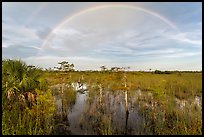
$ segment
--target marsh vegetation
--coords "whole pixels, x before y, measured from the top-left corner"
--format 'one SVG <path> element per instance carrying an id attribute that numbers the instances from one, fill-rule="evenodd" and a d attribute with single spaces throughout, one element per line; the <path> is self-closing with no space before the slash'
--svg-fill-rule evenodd
<path id="1" fill-rule="evenodd" d="M 132 134 L 136 135 L 143 134 L 147 135 L 174 134 L 202 134 L 202 73 L 198 72 L 177 72 L 165 73 L 143 72 L 117 71 L 52 71 L 43 71 L 35 67 L 28 66 L 21 61 L 3 60 L 2 63 L 2 130 L 3 134 L 42 134 L 63 135 L 80 134 L 84 135 L 89 134 L 103 135 L 120 134 Z"/>

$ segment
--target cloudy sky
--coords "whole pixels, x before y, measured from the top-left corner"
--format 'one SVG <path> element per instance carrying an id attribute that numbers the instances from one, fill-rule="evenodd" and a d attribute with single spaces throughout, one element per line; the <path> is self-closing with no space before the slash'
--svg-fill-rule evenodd
<path id="1" fill-rule="evenodd" d="M 156 3 L 146 3 L 130 2 L 126 3 L 84 2 L 49 3 L 43 2 L 19 2 L 15 3 L 9 2 L 3 2 L 2 7 L 2 55 L 3 59 L 20 59 L 24 61 L 28 64 L 36 65 L 43 68 L 58 66 L 58 62 L 65 60 L 71 63 L 75 64 L 75 69 L 82 70 L 92 69 L 97 70 L 100 66 L 105 65 L 109 68 L 114 66 L 123 67 L 130 67 L 130 70 L 147 70 L 151 69 L 168 70 L 202 70 L 202 3 L 197 2 L 183 3 Z"/>

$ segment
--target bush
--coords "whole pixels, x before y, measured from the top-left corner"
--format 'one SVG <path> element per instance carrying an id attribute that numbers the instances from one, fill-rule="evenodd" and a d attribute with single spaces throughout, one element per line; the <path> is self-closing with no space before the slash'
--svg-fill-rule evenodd
<path id="1" fill-rule="evenodd" d="M 47 90 L 46 82 L 41 78 L 41 70 L 33 66 L 28 66 L 23 62 L 19 60 L 13 60 L 7 59 L 9 60 L 3 60 L 2 63 L 2 111 L 3 109 L 2 118 L 2 134 L 6 135 L 9 134 L 15 135 L 16 134 L 20 135 L 25 134 L 23 135 L 38 134 L 50 134 L 53 126 L 53 122 L 52 117 L 54 113 L 55 109 L 54 104 L 54 100 L 49 90 Z"/>

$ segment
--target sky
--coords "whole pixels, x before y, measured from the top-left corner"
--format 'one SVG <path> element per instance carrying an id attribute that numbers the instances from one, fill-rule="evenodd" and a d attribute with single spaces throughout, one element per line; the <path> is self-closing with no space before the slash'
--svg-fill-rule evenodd
<path id="1" fill-rule="evenodd" d="M 59 66 L 58 62 L 60 62 L 64 60 L 74 64 L 76 70 L 99 70 L 101 66 L 105 65 L 109 69 L 112 67 L 130 67 L 130 70 L 191 70 L 202 70 L 202 2 L 164 2 L 113 2 L 52 2 L 2 2 L 2 59 L 20 59 L 30 65 L 34 65 L 43 68 L 53 68 Z"/>

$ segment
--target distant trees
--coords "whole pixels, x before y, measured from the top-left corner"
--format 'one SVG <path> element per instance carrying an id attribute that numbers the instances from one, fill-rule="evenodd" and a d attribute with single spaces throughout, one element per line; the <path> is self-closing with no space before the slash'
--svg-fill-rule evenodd
<path id="1" fill-rule="evenodd" d="M 113 67 L 109 70 L 112 72 L 124 71 L 128 69 L 130 69 L 130 67 Z"/>
<path id="2" fill-rule="evenodd" d="M 104 66 L 99 67 L 101 68 L 101 71 L 106 71 L 108 69 Z"/>
<path id="3" fill-rule="evenodd" d="M 169 71 L 165 71 L 155 70 L 155 72 L 153 73 L 158 74 L 170 74 L 174 72 Z"/>
<path id="4" fill-rule="evenodd" d="M 121 69 L 118 67 L 113 67 L 109 70 L 112 72 L 117 72 Z"/>
<path id="5" fill-rule="evenodd" d="M 59 70 L 64 71 L 68 71 L 69 65 L 67 61 L 64 61 L 57 63 L 61 65 L 60 66 Z"/>
<path id="6" fill-rule="evenodd" d="M 74 71 L 74 66 L 75 68 L 74 64 L 70 64 L 69 68 L 70 68 L 71 71 Z"/>
<path id="7" fill-rule="evenodd" d="M 130 69 L 130 67 L 112 67 L 109 69 L 104 66 L 99 67 L 101 68 L 101 72 L 102 71 L 115 72 L 124 71 L 128 69 Z"/>
<path id="8" fill-rule="evenodd" d="M 74 66 L 75 68 L 74 64 L 70 64 L 66 61 L 62 61 L 62 62 L 57 63 L 60 64 L 60 67 L 53 67 L 59 70 L 60 71 L 74 71 Z"/>

